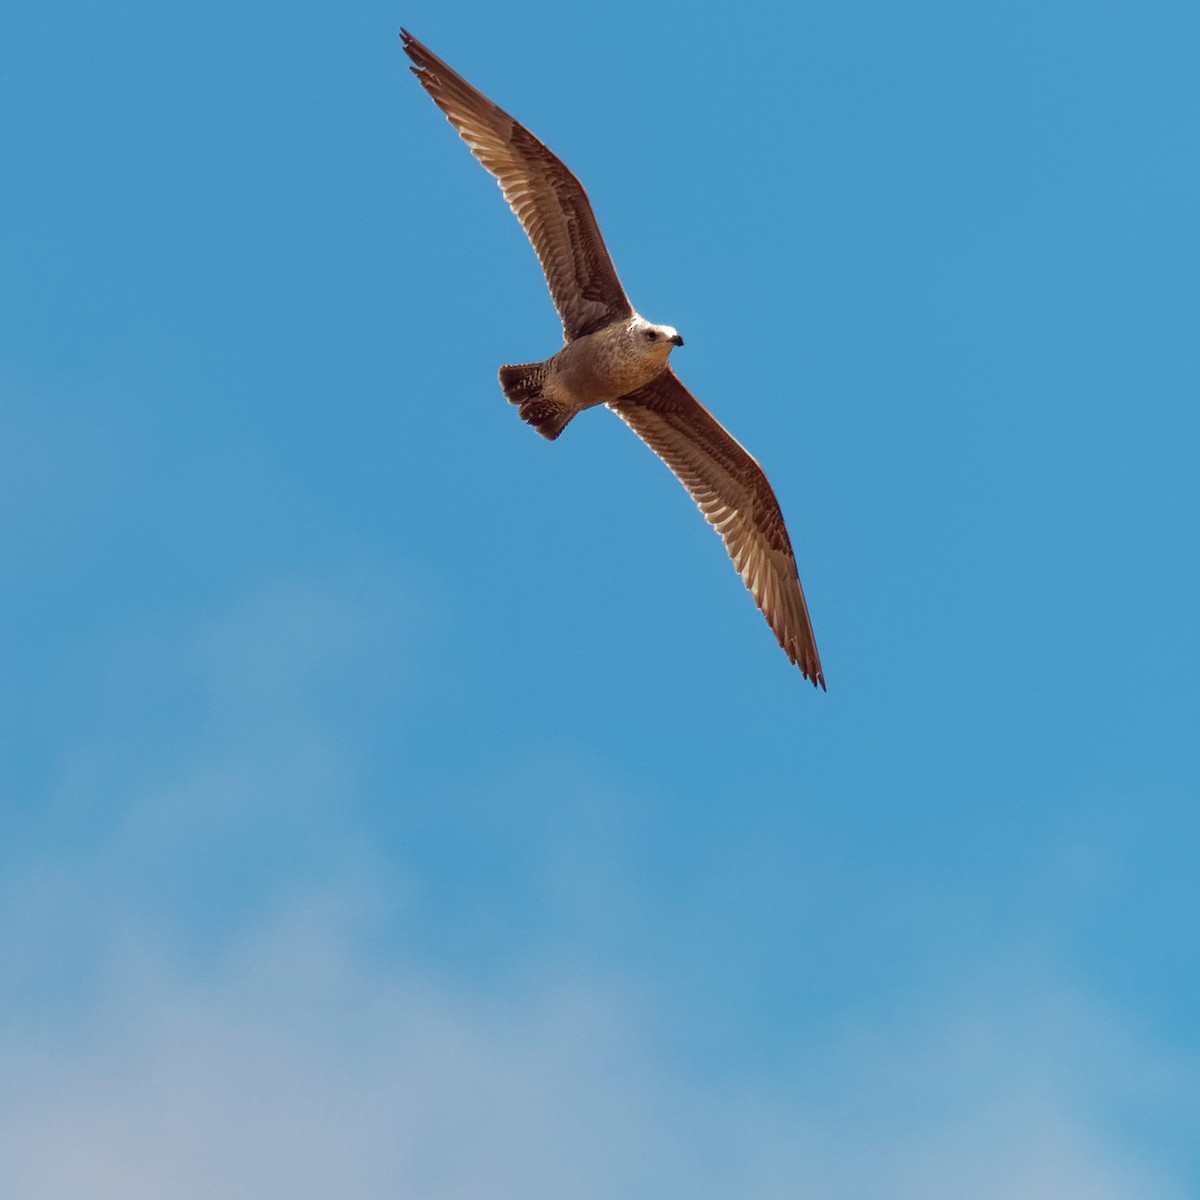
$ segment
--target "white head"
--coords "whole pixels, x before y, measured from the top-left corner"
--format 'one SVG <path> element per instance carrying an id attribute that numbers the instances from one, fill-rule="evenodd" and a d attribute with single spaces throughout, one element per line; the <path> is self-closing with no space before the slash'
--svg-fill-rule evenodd
<path id="1" fill-rule="evenodd" d="M 652 359 L 665 365 L 673 349 L 684 344 L 683 339 L 673 326 L 653 324 L 635 313 L 627 328 L 637 356 Z"/>

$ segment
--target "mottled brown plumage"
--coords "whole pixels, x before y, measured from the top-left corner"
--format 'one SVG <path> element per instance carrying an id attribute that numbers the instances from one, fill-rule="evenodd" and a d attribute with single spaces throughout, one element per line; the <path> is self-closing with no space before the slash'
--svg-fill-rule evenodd
<path id="1" fill-rule="evenodd" d="M 555 439 L 579 410 L 604 404 L 613 409 L 671 468 L 722 538 L 732 560 L 787 655 L 815 685 L 826 686 L 792 548 L 778 502 L 760 466 L 686 389 L 668 365 L 670 352 L 683 341 L 672 327 L 653 325 L 636 313 L 622 288 L 583 187 L 561 161 L 521 125 L 403 30 L 403 45 L 419 81 L 501 187 L 536 251 L 562 321 L 566 346 L 546 362 L 501 368 L 501 383 L 510 401 L 520 406 L 520 415 L 548 439 Z"/>
<path id="2" fill-rule="evenodd" d="M 412 70 L 436 104 L 441 108 L 480 162 L 496 178 L 508 202 L 522 224 L 541 263 L 556 307 L 562 320 L 565 339 L 570 340 L 632 315 L 633 311 L 602 238 L 584 188 L 566 166 L 520 123 L 499 108 L 407 32 L 402 30 L 403 48 L 414 64 Z"/>
<path id="3" fill-rule="evenodd" d="M 759 464 L 689 392 L 669 367 L 647 385 L 609 405 L 656 452 L 687 489 L 705 517 L 719 533 L 736 567 L 790 661 L 798 665 L 805 677 L 824 688 L 824 677 L 792 548 L 779 504 Z"/>

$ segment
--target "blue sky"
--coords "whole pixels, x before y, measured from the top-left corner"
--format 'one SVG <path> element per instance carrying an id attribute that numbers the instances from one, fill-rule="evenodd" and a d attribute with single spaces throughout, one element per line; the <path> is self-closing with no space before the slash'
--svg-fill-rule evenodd
<path id="1" fill-rule="evenodd" d="M 696 1198 L 1171 1200 L 1200 1193 L 1198 473 L 1197 9 L 1182 3 L 898 4 L 573 9 L 547 4 L 105 6 L 47 0 L 0 16 L 0 663 L 0 1191 L 19 1200 L 89 1197 Z M 671 476 L 611 414 L 589 412 L 552 446 L 520 424 L 495 382 L 499 364 L 548 356 L 560 334 L 536 261 L 495 187 L 404 68 L 401 23 L 547 141 L 585 182 L 633 303 L 685 335 L 676 370 L 765 465 L 790 521 L 830 689 L 817 695 L 785 661 L 712 535 Z"/>

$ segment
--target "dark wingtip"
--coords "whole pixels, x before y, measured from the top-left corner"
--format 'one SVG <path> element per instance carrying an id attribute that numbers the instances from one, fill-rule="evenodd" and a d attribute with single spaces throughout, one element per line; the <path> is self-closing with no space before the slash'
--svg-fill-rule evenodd
<path id="1" fill-rule="evenodd" d="M 417 53 L 425 49 L 421 43 L 408 31 L 402 27 L 399 34 L 402 44 L 402 48 L 407 55 L 415 61 Z"/>
<path id="2" fill-rule="evenodd" d="M 799 666 L 803 677 L 816 688 L 818 687 L 823 691 L 827 691 L 825 680 L 823 673 L 818 667 L 815 671 L 798 662 L 795 664 Z"/>
<path id="3" fill-rule="evenodd" d="M 422 53 L 428 54 L 423 45 L 418 41 L 405 29 L 401 28 L 400 33 L 402 48 L 413 64 L 409 69 L 420 79 L 425 75 L 428 64 L 423 60 Z"/>
<path id="4" fill-rule="evenodd" d="M 783 645 L 789 661 L 801 671 L 802 677 L 816 688 L 818 687 L 823 691 L 827 691 L 823 670 L 818 659 L 814 667 L 811 660 L 816 658 L 815 654 L 808 656 L 800 646 L 781 644 Z"/>

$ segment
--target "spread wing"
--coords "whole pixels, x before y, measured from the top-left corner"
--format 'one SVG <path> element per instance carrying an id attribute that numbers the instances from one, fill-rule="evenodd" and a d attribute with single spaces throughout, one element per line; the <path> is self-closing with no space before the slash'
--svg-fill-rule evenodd
<path id="1" fill-rule="evenodd" d="M 546 146 L 404 30 L 401 40 L 418 80 L 464 139 L 475 156 L 497 180 L 511 208 L 521 222 L 539 258 L 568 341 L 632 315 L 632 309 L 604 243 L 584 188 L 568 169 Z"/>
<path id="2" fill-rule="evenodd" d="M 735 566 L 788 657 L 814 685 L 826 686 L 791 544 L 778 502 L 760 466 L 692 395 L 669 368 L 644 387 L 613 402 L 610 407 L 657 453 L 685 486 L 707 520 L 721 536 Z"/>

